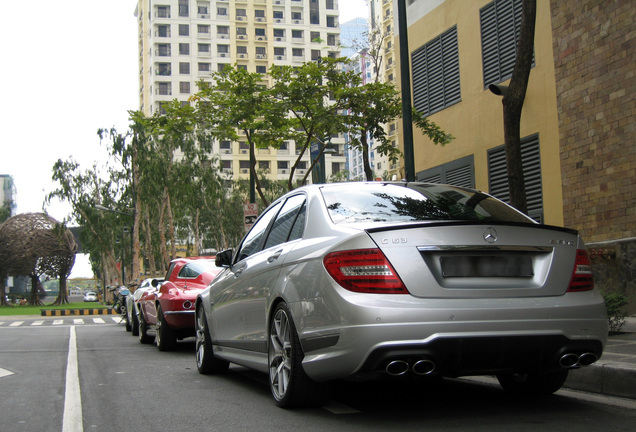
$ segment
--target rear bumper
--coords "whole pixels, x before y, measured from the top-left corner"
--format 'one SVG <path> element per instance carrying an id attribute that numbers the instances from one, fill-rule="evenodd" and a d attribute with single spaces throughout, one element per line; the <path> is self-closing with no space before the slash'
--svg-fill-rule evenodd
<path id="1" fill-rule="evenodd" d="M 340 323 L 336 322 L 329 326 L 302 329 L 299 334 L 305 354 L 303 365 L 308 376 L 317 381 L 331 380 L 364 373 L 384 373 L 387 364 L 396 359 L 402 360 L 410 364 L 424 359 L 435 363 L 435 372 L 445 376 L 481 375 L 513 371 L 547 371 L 560 368 L 559 361 L 564 354 L 590 354 L 599 359 L 607 341 L 608 325 L 603 298 L 597 293 L 577 293 L 558 297 L 503 299 L 456 300 L 440 299 L 415 300 L 409 296 L 350 296 L 345 308 L 340 302 Z"/>

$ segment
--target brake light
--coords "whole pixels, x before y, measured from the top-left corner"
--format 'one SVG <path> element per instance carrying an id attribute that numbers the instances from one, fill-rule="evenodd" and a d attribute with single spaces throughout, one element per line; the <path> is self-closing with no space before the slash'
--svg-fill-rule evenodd
<path id="1" fill-rule="evenodd" d="M 594 289 L 594 284 L 591 263 L 589 256 L 586 250 L 579 249 L 576 254 L 576 258 L 572 276 L 568 289 L 568 292 L 588 291 Z"/>
<path id="2" fill-rule="evenodd" d="M 333 279 L 344 288 L 353 292 L 366 293 L 397 294 L 408 294 L 408 291 L 395 271 L 382 252 L 378 249 L 363 249 L 335 252 L 328 254 L 323 261 L 326 269 Z"/>

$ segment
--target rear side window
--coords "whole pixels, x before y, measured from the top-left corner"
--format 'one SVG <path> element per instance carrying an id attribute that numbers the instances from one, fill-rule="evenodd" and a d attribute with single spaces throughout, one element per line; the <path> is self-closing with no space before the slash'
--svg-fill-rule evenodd
<path id="1" fill-rule="evenodd" d="M 480 221 L 533 223 L 531 219 L 500 201 L 479 191 L 442 185 L 414 183 L 399 185 L 378 183 L 377 185 L 366 184 L 362 187 L 343 186 L 323 188 L 322 193 L 333 223 L 392 222 L 445 221 Z"/>
<path id="2" fill-rule="evenodd" d="M 259 246 L 273 217 L 277 214 L 283 202 L 279 202 L 262 214 L 246 236 L 241 247 L 238 257 L 239 261 L 246 258 L 259 250 Z"/>
<path id="3" fill-rule="evenodd" d="M 291 240 L 290 235 L 293 226 L 302 236 L 302 228 L 304 228 L 304 216 L 302 223 L 297 226 L 295 224 L 301 211 L 304 206 L 305 199 L 304 195 L 296 195 L 288 199 L 275 220 L 268 237 L 264 249 L 265 249 Z M 300 237 L 296 232 L 296 236 Z"/>

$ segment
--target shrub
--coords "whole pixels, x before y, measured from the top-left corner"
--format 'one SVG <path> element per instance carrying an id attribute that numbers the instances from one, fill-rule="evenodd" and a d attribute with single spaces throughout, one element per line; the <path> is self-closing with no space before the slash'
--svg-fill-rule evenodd
<path id="1" fill-rule="evenodd" d="M 624 294 L 613 291 L 608 291 L 602 293 L 606 305 L 608 318 L 609 329 L 610 333 L 619 332 L 626 321 L 625 314 L 621 309 L 628 304 L 628 299 Z"/>

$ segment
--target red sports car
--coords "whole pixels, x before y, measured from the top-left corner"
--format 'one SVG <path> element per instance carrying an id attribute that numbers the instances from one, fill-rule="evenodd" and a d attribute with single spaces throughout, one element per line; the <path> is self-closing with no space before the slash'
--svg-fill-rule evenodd
<path id="1" fill-rule="evenodd" d="M 155 339 L 157 347 L 163 352 L 174 348 L 177 341 L 194 335 L 195 322 L 194 318 L 195 310 L 194 304 L 197 296 L 214 278 L 223 269 L 215 266 L 215 256 L 209 257 L 198 257 L 178 258 L 171 261 L 165 280 L 154 289 L 146 291 L 136 304 L 138 308 L 139 326 L 139 337 L 141 343 L 150 343 Z"/>

